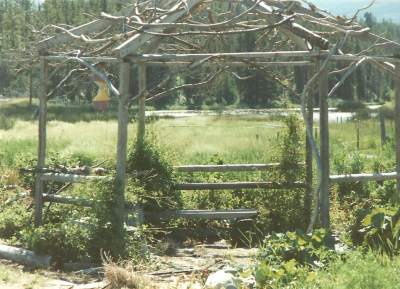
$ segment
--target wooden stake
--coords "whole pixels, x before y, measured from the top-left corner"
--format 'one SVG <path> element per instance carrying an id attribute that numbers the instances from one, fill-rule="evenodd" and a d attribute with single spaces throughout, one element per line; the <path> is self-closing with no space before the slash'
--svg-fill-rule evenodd
<path id="1" fill-rule="evenodd" d="M 128 129 L 129 116 L 128 111 L 130 92 L 130 77 L 131 65 L 126 62 L 121 62 L 120 67 L 120 93 L 121 93 L 119 101 L 118 118 L 118 138 L 117 153 L 116 176 L 116 187 L 114 203 L 115 203 L 114 211 L 116 220 L 115 221 L 115 227 L 117 235 L 115 238 L 120 246 L 120 252 L 123 252 L 124 246 L 124 231 L 125 209 L 125 181 L 126 165 L 127 151 Z"/>
<path id="2" fill-rule="evenodd" d="M 306 139 L 306 176 L 305 180 L 307 185 L 307 189 L 305 193 L 304 204 L 305 213 L 308 219 L 310 219 L 312 209 L 313 187 L 313 153 L 311 144 L 307 136 Z M 313 127 L 313 121 L 314 103 L 313 99 L 315 95 L 307 94 L 307 120 L 312 133 Z"/>
<path id="3" fill-rule="evenodd" d="M 139 143 L 143 144 L 145 137 L 145 109 L 146 111 L 145 104 L 146 100 L 145 96 L 142 92 L 140 98 L 139 96 L 138 103 L 138 126 L 137 139 Z M 140 63 L 138 67 L 139 81 L 139 92 L 141 92 L 145 91 L 146 87 L 146 65 L 142 63 Z"/>
<path id="4" fill-rule="evenodd" d="M 36 175 L 35 191 L 34 200 L 35 206 L 34 223 L 36 227 L 37 227 L 42 225 L 43 203 L 43 192 L 44 184 L 41 178 L 43 169 L 45 165 L 46 153 L 46 132 L 47 110 L 47 92 L 48 70 L 48 63 L 45 57 L 41 57 L 40 63 L 41 71 L 41 89 L 39 99 L 39 115 L 38 148 L 38 154 L 37 169 L 38 173 Z"/>
<path id="5" fill-rule="evenodd" d="M 381 141 L 381 146 L 383 147 L 386 143 L 386 142 L 387 139 L 386 134 L 385 117 L 383 112 L 380 112 L 379 115 L 380 125 Z"/>
<path id="6" fill-rule="evenodd" d="M 323 228 L 329 228 L 330 224 L 329 207 L 329 177 L 330 173 L 329 162 L 329 130 L 328 107 L 328 99 L 327 99 L 329 91 L 328 82 L 328 70 L 324 69 L 320 76 L 319 81 L 319 88 L 320 110 L 320 144 L 321 166 L 321 187 L 320 191 L 321 213 L 321 220 Z"/>
<path id="7" fill-rule="evenodd" d="M 400 171 L 400 64 L 397 64 L 396 67 L 395 72 L 396 70 L 396 76 L 394 80 L 395 82 L 395 127 L 396 149 L 396 171 L 399 175 Z M 398 178 L 396 187 L 397 191 L 396 198 L 396 202 L 400 202 L 400 181 Z"/>

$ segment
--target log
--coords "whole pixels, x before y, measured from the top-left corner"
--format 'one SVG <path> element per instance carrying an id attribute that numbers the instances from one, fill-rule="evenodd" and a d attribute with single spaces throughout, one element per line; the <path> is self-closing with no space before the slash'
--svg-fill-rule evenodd
<path id="1" fill-rule="evenodd" d="M 400 173 L 400 64 L 397 64 L 395 70 L 396 76 L 394 80 L 395 86 L 395 128 L 396 160 L 396 171 L 399 175 Z M 400 202 L 400 179 L 397 179 L 396 190 L 396 196 L 395 198 L 396 202 Z"/>
<path id="2" fill-rule="evenodd" d="M 237 164 L 215 165 L 195 165 L 175 166 L 174 169 L 178 172 L 218 172 L 251 171 L 260 171 L 278 168 L 280 164 L 278 163 L 271 163 L 269 164 Z"/>
<path id="3" fill-rule="evenodd" d="M 29 266 L 35 268 L 46 268 L 50 267 L 51 260 L 51 256 L 46 256 L 38 255 L 32 251 L 14 247 L 6 245 L 0 244 L 0 258 L 6 259 L 14 262 Z"/>
<path id="4" fill-rule="evenodd" d="M 179 190 L 225 190 L 246 189 L 286 189 L 301 188 L 305 188 L 308 186 L 303 182 L 286 183 L 268 182 L 227 182 L 223 183 L 181 183 L 176 185 L 175 188 Z"/>
<path id="5" fill-rule="evenodd" d="M 337 183 L 356 182 L 361 182 L 380 181 L 384 181 L 400 179 L 400 175 L 395 172 L 391 172 L 389 173 L 370 173 L 354 174 L 332 175 L 330 177 L 330 182 L 333 183 Z"/>
<path id="6" fill-rule="evenodd" d="M 46 139 L 47 131 L 46 133 L 47 117 L 47 93 L 48 71 L 49 69 L 47 60 L 42 56 L 40 60 L 41 76 L 39 103 L 39 114 L 38 137 L 38 158 L 36 170 L 40 171 L 44 168 L 45 164 L 46 154 Z M 43 182 L 41 179 L 41 175 L 39 172 L 36 176 L 35 184 L 34 205 L 34 223 L 36 227 L 40 226 L 42 225 L 43 203 L 42 197 L 43 187 Z"/>
<path id="7" fill-rule="evenodd" d="M 197 218 L 206 219 L 237 219 L 250 218 L 256 216 L 259 212 L 255 209 L 238 209 L 234 210 L 189 210 L 167 211 L 158 213 L 146 212 L 144 216 L 148 218 L 167 219 L 181 218 L 192 219 L 199 219 Z"/>
<path id="8" fill-rule="evenodd" d="M 94 207 L 96 203 L 96 201 L 94 200 L 78 198 L 73 197 L 69 196 L 61 196 L 57 195 L 43 194 L 43 198 L 44 202 L 48 202 L 60 204 L 74 205 L 84 207 Z"/>
<path id="9" fill-rule="evenodd" d="M 321 217 L 321 221 L 324 228 L 329 228 L 330 224 L 330 217 L 329 213 L 330 209 L 329 196 L 330 198 L 329 185 L 330 165 L 329 161 L 330 157 L 329 148 L 329 130 L 328 107 L 328 96 L 329 90 L 328 75 L 328 71 L 326 67 L 322 72 L 319 78 L 319 87 L 320 109 L 320 145 L 321 167 L 321 182 L 320 195 Z M 322 58 L 319 63 L 321 66 L 324 60 Z"/>
<path id="10" fill-rule="evenodd" d="M 101 180 L 110 179 L 109 177 L 103 176 L 98 176 L 78 175 L 72 174 L 52 173 L 46 173 L 41 175 L 41 181 L 49 181 L 65 183 L 83 183 L 91 181 Z"/>

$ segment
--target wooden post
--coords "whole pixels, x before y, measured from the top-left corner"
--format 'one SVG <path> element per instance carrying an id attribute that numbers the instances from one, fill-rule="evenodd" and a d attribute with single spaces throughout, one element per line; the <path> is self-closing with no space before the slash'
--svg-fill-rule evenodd
<path id="1" fill-rule="evenodd" d="M 356 145 L 358 152 L 360 149 L 360 121 L 359 116 L 357 116 L 356 125 Z"/>
<path id="2" fill-rule="evenodd" d="M 34 202 L 35 206 L 34 221 L 35 226 L 38 227 L 42 225 L 43 203 L 43 195 L 44 183 L 41 179 L 43 169 L 45 165 L 46 153 L 46 131 L 47 109 L 47 92 L 48 70 L 48 63 L 45 57 L 41 57 L 40 61 L 41 77 L 41 88 L 39 98 L 39 113 L 38 148 L 37 172 L 36 175 L 35 189 Z"/>
<path id="3" fill-rule="evenodd" d="M 325 228 L 329 228 L 330 224 L 329 207 L 329 182 L 330 170 L 329 163 L 330 159 L 329 152 L 329 126 L 328 105 L 328 101 L 327 97 L 329 92 L 328 81 L 328 70 L 324 69 L 320 76 L 319 81 L 319 91 L 320 113 L 320 144 L 321 166 L 321 184 L 320 195 L 321 217 L 322 226 Z"/>
<path id="4" fill-rule="evenodd" d="M 313 153 L 311 143 L 307 136 L 306 141 L 306 179 L 307 189 L 305 195 L 304 203 L 305 213 L 308 220 L 310 217 L 312 208 L 313 188 Z M 307 97 L 307 121 L 312 133 L 313 131 L 313 123 L 314 101 L 314 95 L 310 94 Z"/>
<path id="5" fill-rule="evenodd" d="M 141 93 L 146 90 L 146 65 L 143 63 L 139 63 L 138 67 L 139 89 L 140 96 L 138 100 L 138 126 L 137 139 L 138 143 L 139 143 L 143 144 L 145 137 L 145 110 L 146 112 L 145 103 L 146 101 L 145 94 Z"/>
<path id="6" fill-rule="evenodd" d="M 386 135 L 385 117 L 383 112 L 380 112 L 379 115 L 380 126 L 381 142 L 381 146 L 383 147 L 386 143 L 387 138 Z"/>
<path id="7" fill-rule="evenodd" d="M 131 67 L 130 63 L 122 61 L 120 64 L 120 95 L 118 111 L 118 136 L 117 153 L 116 176 L 116 187 L 114 203 L 115 205 L 114 211 L 115 217 L 115 228 L 117 236 L 115 238 L 118 242 L 120 252 L 122 253 L 125 245 L 124 240 L 125 203 L 125 183 L 126 165 L 127 151 L 128 129 L 129 118 L 128 111 L 130 92 L 130 77 Z"/>
<path id="8" fill-rule="evenodd" d="M 396 149 L 396 171 L 399 175 L 400 173 L 400 64 L 396 64 L 396 76 L 394 80 L 395 84 L 395 129 Z M 400 201 L 400 179 L 397 179 L 397 184 L 396 186 L 397 192 L 396 196 L 395 201 L 398 202 Z"/>

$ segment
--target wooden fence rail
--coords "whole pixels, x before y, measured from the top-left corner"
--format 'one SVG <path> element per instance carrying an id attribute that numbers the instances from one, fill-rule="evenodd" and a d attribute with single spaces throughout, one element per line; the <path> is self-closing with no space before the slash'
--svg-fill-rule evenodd
<path id="1" fill-rule="evenodd" d="M 361 182 L 380 181 L 393 180 L 400 179 L 400 175 L 395 172 L 392 172 L 388 173 L 372 173 L 368 174 L 368 173 L 355 174 L 333 175 L 330 176 L 330 182 L 333 183 L 357 182 Z"/>
<path id="2" fill-rule="evenodd" d="M 270 182 L 225 182 L 221 183 L 181 183 L 176 185 L 177 190 L 225 190 L 246 189 L 280 189 L 307 188 L 307 185 L 303 182 L 286 183 Z"/>

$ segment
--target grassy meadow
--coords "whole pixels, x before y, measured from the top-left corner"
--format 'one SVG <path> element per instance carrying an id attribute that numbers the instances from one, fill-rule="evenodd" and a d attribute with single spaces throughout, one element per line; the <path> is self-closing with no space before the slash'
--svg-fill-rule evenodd
<path id="1" fill-rule="evenodd" d="M 186 118 L 174 118 L 154 119 L 150 120 L 146 129 L 157 137 L 158 142 L 172 153 L 172 160 L 175 165 L 184 164 L 207 164 L 217 157 L 227 163 L 261 163 L 271 161 L 277 138 L 284 127 L 283 123 L 278 117 L 244 116 L 197 116 Z M 117 136 L 117 128 L 116 113 L 112 111 L 103 114 L 93 111 L 88 107 L 66 107 L 64 111 L 58 106 L 50 105 L 47 137 L 49 152 L 56 152 L 62 155 L 78 155 L 96 161 L 111 160 L 115 159 Z M 29 154 L 35 155 L 37 147 L 37 121 L 32 119 L 35 108 L 27 108 L 26 103 L 0 104 L 0 113 L 12 122 L 12 128 L 6 129 L 0 129 L 0 153 L 2 157 L 1 164 L 11 166 L 19 155 Z M 344 152 L 353 153 L 356 149 L 356 122 L 351 121 L 339 124 L 333 122 L 330 127 L 331 152 L 333 157 Z M 381 155 L 382 151 L 380 141 L 379 123 L 373 119 L 360 121 L 360 154 L 372 159 Z M 136 132 L 136 124 L 133 119 L 129 126 L 130 143 L 134 140 Z M 389 137 L 393 134 L 393 125 L 387 121 L 387 130 Z M 131 118 L 134 119 L 134 111 Z"/>

